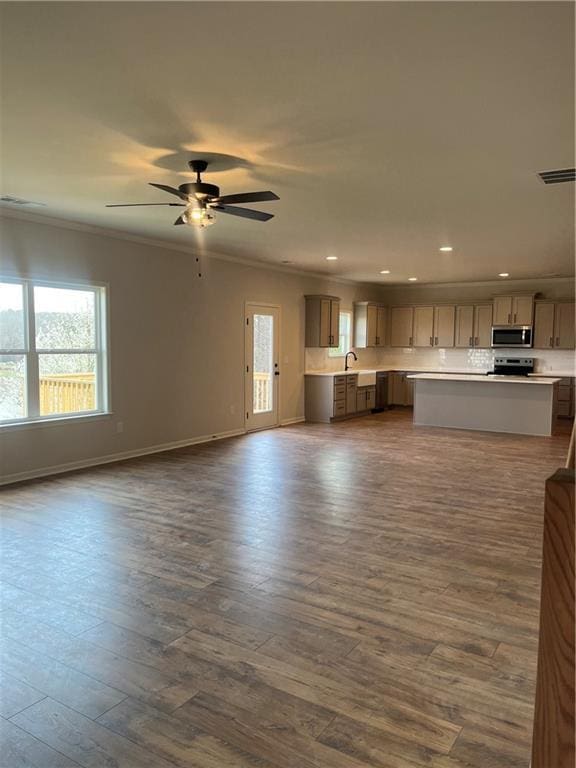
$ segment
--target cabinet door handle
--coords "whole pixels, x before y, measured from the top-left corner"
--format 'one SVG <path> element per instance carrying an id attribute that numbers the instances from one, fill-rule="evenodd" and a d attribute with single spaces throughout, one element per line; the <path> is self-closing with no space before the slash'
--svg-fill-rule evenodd
<path id="1" fill-rule="evenodd" d="M 517 317 L 517 313 L 514 313 L 514 323 L 516 323 Z"/>
<path id="2" fill-rule="evenodd" d="M 556 346 L 559 346 L 559 341 L 560 341 L 559 337 L 556 337 Z"/>
<path id="3" fill-rule="evenodd" d="M 479 337 L 475 337 L 475 340 L 474 345 L 477 346 L 478 346 L 479 342 Z"/>
<path id="4" fill-rule="evenodd" d="M 430 346 L 433 346 L 433 338 L 431 335 L 430 340 Z"/>
<path id="5" fill-rule="evenodd" d="M 552 347 L 554 346 L 554 341 L 553 337 L 550 337 L 549 342 L 549 346 Z"/>
<path id="6" fill-rule="evenodd" d="M 469 337 L 469 346 L 472 347 L 473 345 L 473 337 Z"/>
<path id="7" fill-rule="evenodd" d="M 508 314 L 508 324 L 512 323 L 511 322 L 511 314 Z"/>
<path id="8" fill-rule="evenodd" d="M 409 346 L 412 346 L 413 338 L 411 335 L 409 338 Z"/>
<path id="9" fill-rule="evenodd" d="M 435 347 L 436 346 L 438 346 L 438 337 L 436 336 L 434 340 Z"/>

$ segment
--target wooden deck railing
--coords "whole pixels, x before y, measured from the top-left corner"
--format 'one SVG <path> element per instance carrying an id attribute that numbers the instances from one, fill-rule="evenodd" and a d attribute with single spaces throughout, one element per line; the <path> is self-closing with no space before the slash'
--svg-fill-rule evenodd
<path id="1" fill-rule="evenodd" d="M 76 374 L 57 374 L 40 377 L 40 414 L 45 415 L 63 413 L 70 413 L 95 410 L 95 390 L 94 375 L 90 373 L 80 373 Z"/>
<path id="2" fill-rule="evenodd" d="M 531 768 L 574 768 L 575 762 L 575 499 L 575 474 L 573 469 L 559 469 L 546 483 L 538 665 Z"/>
<path id="3" fill-rule="evenodd" d="M 272 406 L 270 398 L 271 392 L 271 374 L 266 372 L 254 372 L 253 376 L 254 384 L 254 397 L 253 408 L 256 413 L 270 410 Z"/>

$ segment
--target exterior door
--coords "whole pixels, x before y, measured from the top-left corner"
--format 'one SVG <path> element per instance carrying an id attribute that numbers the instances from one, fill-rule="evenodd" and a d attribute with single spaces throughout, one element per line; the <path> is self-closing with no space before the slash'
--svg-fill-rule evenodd
<path id="1" fill-rule="evenodd" d="M 279 307 L 253 304 L 247 304 L 245 322 L 245 395 L 246 427 L 248 431 L 273 427 L 279 424 Z"/>

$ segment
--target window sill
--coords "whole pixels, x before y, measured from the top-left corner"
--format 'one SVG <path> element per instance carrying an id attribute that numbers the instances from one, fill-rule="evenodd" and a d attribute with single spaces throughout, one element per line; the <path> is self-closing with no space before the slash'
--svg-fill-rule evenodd
<path id="1" fill-rule="evenodd" d="M 59 416 L 51 418 L 41 418 L 30 420 L 0 424 L 0 433 L 30 429 L 43 428 L 53 426 L 64 426 L 76 423 L 83 423 L 110 419 L 113 414 L 110 412 L 95 412 L 95 413 L 72 415 Z"/>

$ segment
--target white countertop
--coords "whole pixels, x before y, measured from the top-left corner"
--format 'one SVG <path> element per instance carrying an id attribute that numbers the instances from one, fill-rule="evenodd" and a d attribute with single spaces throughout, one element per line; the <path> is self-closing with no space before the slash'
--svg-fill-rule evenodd
<path id="1" fill-rule="evenodd" d="M 408 378 L 418 380 L 458 381 L 481 383 L 503 383 L 512 384 L 517 383 L 529 385 L 546 385 L 550 386 L 559 381 L 559 378 L 545 377 L 539 378 L 535 377 L 529 378 L 525 376 L 497 375 L 485 376 L 487 375 L 429 373 L 410 375 Z"/>
<path id="2" fill-rule="evenodd" d="M 342 370 L 336 371 L 306 371 L 305 376 L 338 376 L 355 374 L 359 373 L 390 372 L 423 373 L 438 374 L 464 374 L 474 376 L 484 376 L 490 368 L 485 370 L 477 368 L 435 368 L 432 366 L 423 367 L 425 366 L 385 366 L 369 369 L 357 369 L 351 368 L 347 371 Z M 553 370 L 551 371 L 537 371 L 528 375 L 532 377 L 559 378 L 572 378 L 576 377 L 576 372 L 567 370 Z"/>

